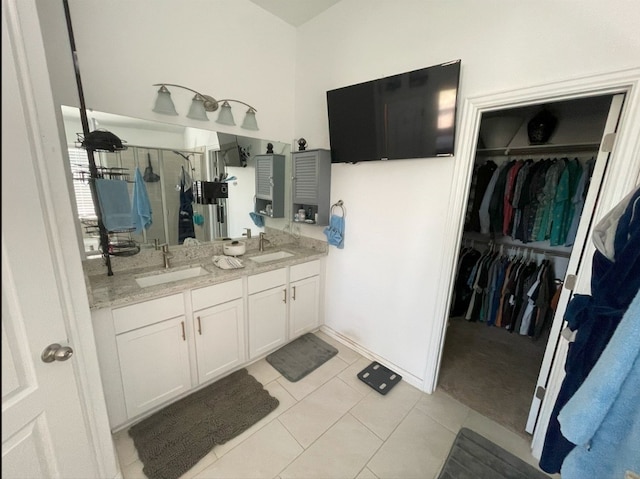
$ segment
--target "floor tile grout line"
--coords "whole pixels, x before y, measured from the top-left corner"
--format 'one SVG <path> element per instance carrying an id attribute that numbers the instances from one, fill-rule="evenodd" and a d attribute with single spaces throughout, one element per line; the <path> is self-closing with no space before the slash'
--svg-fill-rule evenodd
<path id="1" fill-rule="evenodd" d="M 358 473 L 354 478 L 355 479 L 366 467 L 367 469 L 371 461 L 385 445 L 388 438 L 384 439 L 381 438 L 374 432 L 363 423 L 349 411 L 348 413 L 357 421 L 361 424 L 368 430 L 377 438 L 381 440 L 381 444 L 379 446 L 375 451 L 370 457 Z M 371 472 L 377 477 L 378 477 L 372 470 Z M 389 437 L 394 433 L 392 432 Z"/>
<path id="2" fill-rule="evenodd" d="M 304 450 L 298 455 L 277 474 L 280 475 L 321 438 L 333 427 L 348 414 L 360 423 L 360 421 L 351 414 L 350 411 L 365 398 L 369 395 L 363 395 L 354 406 L 345 412 L 328 427 L 323 433 L 310 443 L 308 447 L 304 447 L 296 438 L 292 431 L 291 432 L 281 420 L 280 423 L 285 429 L 302 448 Z M 338 376 L 342 370 L 339 372 L 326 382 L 323 385 L 334 379 L 338 380 L 357 393 L 357 391 Z M 384 440 L 383 440 L 367 427 L 363 423 L 363 426 L 375 436 L 382 440 L 384 445 Z M 317 391 L 321 386 L 320 386 L 313 391 Z M 279 420 L 280 416 L 275 419 Z M 292 405 L 290 409 L 296 405 Z M 297 401 L 296 404 L 300 402 L 301 401 Z"/>

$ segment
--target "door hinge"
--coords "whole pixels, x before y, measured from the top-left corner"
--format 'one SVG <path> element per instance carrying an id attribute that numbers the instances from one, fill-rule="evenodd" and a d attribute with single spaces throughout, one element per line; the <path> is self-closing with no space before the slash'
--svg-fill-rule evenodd
<path id="1" fill-rule="evenodd" d="M 608 153 L 612 151 L 615 141 L 616 137 L 616 133 L 614 131 L 613 133 L 609 133 L 605 135 L 602 141 L 601 147 L 601 151 L 603 152 L 607 152 Z"/>
<path id="2" fill-rule="evenodd" d="M 567 289 L 573 292 L 577 282 L 577 276 L 572 274 L 570 274 L 565 277 L 564 286 Z"/>
<path id="3" fill-rule="evenodd" d="M 541 400 L 543 400 L 546 392 L 546 389 L 544 388 L 545 387 L 539 386 L 536 388 L 535 397 Z"/>

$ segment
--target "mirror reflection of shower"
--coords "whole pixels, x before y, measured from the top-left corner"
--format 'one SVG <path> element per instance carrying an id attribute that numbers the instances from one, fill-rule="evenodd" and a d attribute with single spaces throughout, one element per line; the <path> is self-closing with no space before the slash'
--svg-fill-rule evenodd
<path id="1" fill-rule="evenodd" d="M 97 159 L 112 168 L 139 168 L 142 175 L 147 174 L 146 186 L 150 197 L 154 196 L 153 222 L 151 227 L 136 238 L 143 247 L 153 245 L 153 239 L 178 245 L 178 231 L 173 225 L 179 208 L 172 199 L 179 195 L 180 173 L 183 165 L 194 181 L 213 181 L 223 177 L 228 187 L 229 196 L 215 205 L 193 203 L 194 230 L 198 240 L 208 241 L 226 238 L 241 238 L 245 228 L 256 228 L 249 214 L 253 209 L 255 190 L 255 155 L 267 153 L 268 143 L 273 143 L 274 153 L 283 154 L 289 159 L 291 145 L 287 143 L 252 138 L 99 112 L 89 111 L 92 129 L 105 129 L 114 133 L 124 140 L 129 148 L 118 158 L 101 157 Z M 78 108 L 62 106 L 62 110 L 72 172 L 74 177 L 81 180 L 86 169 L 86 152 L 77 145 L 77 132 L 82 132 Z M 86 219 L 95 216 L 89 190 L 88 181 L 74 181 L 73 185 L 79 218 Z M 86 234 L 82 224 L 83 239 L 87 253 L 98 253 L 98 241 Z M 135 169 L 128 171 L 132 181 Z M 215 154 L 223 151 L 224 157 Z M 289 197 L 290 192 L 286 191 L 284 196 Z"/>

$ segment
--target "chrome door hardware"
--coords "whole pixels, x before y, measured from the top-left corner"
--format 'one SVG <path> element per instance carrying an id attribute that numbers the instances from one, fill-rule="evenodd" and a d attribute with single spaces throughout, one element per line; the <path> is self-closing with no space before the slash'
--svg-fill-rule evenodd
<path id="1" fill-rule="evenodd" d="M 565 279 L 564 284 L 565 289 L 572 291 L 574 290 L 577 282 L 577 276 L 572 274 L 568 274 Z"/>
<path id="2" fill-rule="evenodd" d="M 46 363 L 50 363 L 54 361 L 65 361 L 69 359 L 73 354 L 73 349 L 67 346 L 64 347 L 57 343 L 53 343 L 45 348 L 41 355 L 42 361 Z"/>

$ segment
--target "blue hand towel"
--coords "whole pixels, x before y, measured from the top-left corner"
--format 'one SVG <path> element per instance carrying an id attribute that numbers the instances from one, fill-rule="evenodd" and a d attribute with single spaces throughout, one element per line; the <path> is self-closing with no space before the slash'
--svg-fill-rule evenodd
<path id="1" fill-rule="evenodd" d="M 100 205 L 100 209 L 102 216 L 102 221 L 106 229 L 110 232 L 126 230 L 133 227 L 131 215 L 131 205 L 126 181 L 118 180 L 104 179 L 100 178 L 95 180 L 96 191 Z"/>
<path id="2" fill-rule="evenodd" d="M 345 224 L 344 217 L 335 215 L 331 215 L 330 220 L 329 226 L 324 229 L 324 234 L 326 235 L 328 243 L 335 246 L 339 249 L 344 249 L 344 236 Z"/>
<path id="3" fill-rule="evenodd" d="M 264 218 L 260 215 L 256 213 L 252 212 L 249 213 L 249 214 L 255 225 L 259 227 L 264 227 Z"/>
<path id="4" fill-rule="evenodd" d="M 141 233 L 143 229 L 148 229 L 152 223 L 152 211 L 146 187 L 141 173 L 138 167 L 136 168 L 134 181 L 133 194 L 133 204 L 130 210 L 130 216 L 133 220 L 133 224 L 135 228 L 136 233 Z"/>

